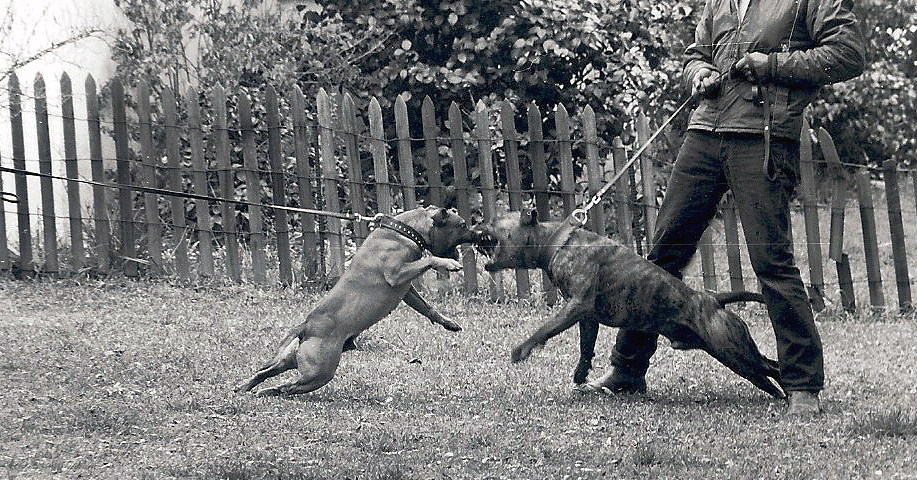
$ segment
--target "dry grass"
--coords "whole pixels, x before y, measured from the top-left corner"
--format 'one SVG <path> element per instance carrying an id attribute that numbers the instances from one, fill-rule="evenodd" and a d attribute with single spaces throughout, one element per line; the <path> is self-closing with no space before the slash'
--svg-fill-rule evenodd
<path id="1" fill-rule="evenodd" d="M 361 337 L 359 350 L 345 355 L 334 381 L 315 393 L 290 399 L 261 399 L 231 394 L 231 386 L 261 363 L 290 326 L 297 323 L 316 297 L 298 292 L 232 286 L 197 291 L 153 282 L 108 281 L 0 281 L 0 374 L 0 478 L 382 478 L 915 478 L 917 442 L 914 419 L 917 397 L 913 316 L 819 317 L 827 355 L 828 385 L 822 396 L 826 413 L 812 422 L 783 418 L 783 403 L 774 401 L 700 352 L 677 352 L 663 345 L 652 361 L 648 397 L 583 396 L 570 390 L 570 379 L 577 352 L 575 329 L 559 336 L 522 365 L 509 365 L 508 351 L 551 312 L 537 300 L 497 305 L 453 296 L 431 296 L 431 301 L 466 327 L 453 335 L 403 307 Z M 744 310 L 753 334 L 767 354 L 773 356 L 773 334 L 761 310 Z M 595 375 L 605 368 L 614 330 L 601 330 Z"/>

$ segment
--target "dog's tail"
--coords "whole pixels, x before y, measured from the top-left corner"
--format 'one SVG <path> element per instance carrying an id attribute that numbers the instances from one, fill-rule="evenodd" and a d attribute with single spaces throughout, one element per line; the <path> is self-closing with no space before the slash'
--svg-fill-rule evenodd
<path id="1" fill-rule="evenodd" d="M 722 308 L 731 303 L 744 302 L 753 302 L 764 303 L 764 297 L 760 293 L 745 291 L 733 291 L 729 292 L 714 293 L 713 294 L 721 309 Z"/>

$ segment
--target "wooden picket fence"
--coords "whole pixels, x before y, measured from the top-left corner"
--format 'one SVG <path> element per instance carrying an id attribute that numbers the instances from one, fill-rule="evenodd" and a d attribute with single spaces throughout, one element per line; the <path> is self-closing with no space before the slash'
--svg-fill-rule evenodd
<path id="1" fill-rule="evenodd" d="M 424 99 L 421 110 L 422 138 L 411 138 L 407 105 L 400 96 L 394 103 L 396 139 L 385 139 L 382 110 L 376 98 L 369 101 L 368 128 L 361 124 L 351 97 L 343 94 L 336 103 L 323 89 L 315 97 L 314 121 L 307 120 L 308 99 L 296 87 L 286 98 L 292 118 L 281 119 L 278 93 L 269 86 L 263 96 L 266 123 L 253 125 L 252 100 L 245 92 L 235 95 L 239 145 L 229 142 L 230 120 L 226 107 L 229 94 L 219 85 L 207 92 L 214 114 L 202 119 L 199 93 L 193 89 L 180 98 L 166 88 L 158 100 L 160 116 L 153 119 L 148 86 L 137 87 L 133 112 L 128 110 L 124 88 L 117 79 L 110 84 L 111 121 L 101 118 L 99 94 L 92 76 L 85 78 L 86 119 L 74 117 L 72 86 L 66 74 L 61 77 L 62 112 L 49 113 L 43 79 L 36 77 L 32 97 L 37 124 L 40 210 L 42 242 L 33 239 L 30 204 L 35 192 L 28 189 L 22 115 L 24 97 L 15 73 L 9 83 L 13 175 L 18 204 L 0 203 L 0 270 L 54 275 L 88 271 L 107 273 L 118 269 L 127 277 L 169 274 L 184 282 L 245 281 L 291 285 L 337 278 L 344 269 L 347 252 L 369 234 L 366 221 L 342 222 L 341 218 L 275 209 L 266 204 L 366 215 L 387 214 L 419 206 L 418 192 L 425 192 L 425 202 L 443 206 L 447 191 L 453 191 L 459 214 L 470 221 L 474 209 L 488 221 L 502 204 L 514 210 L 533 204 L 541 218 L 565 216 L 595 193 L 626 162 L 628 149 L 618 137 L 608 144 L 598 138 L 594 111 L 586 106 L 578 119 L 580 136 L 573 138 L 573 121 L 562 105 L 553 112 L 555 138 L 545 138 L 538 105 L 526 105 L 527 132 L 516 132 L 515 107 L 506 101 L 499 105 L 499 124 L 491 125 L 490 110 L 479 100 L 473 112 L 464 113 L 453 102 L 444 122 L 437 118 L 430 98 Z M 615 186 L 604 205 L 589 212 L 588 228 L 604 234 L 613 233 L 640 252 L 645 248 L 645 234 L 655 226 L 657 182 L 651 155 L 644 155 Z M 816 134 L 828 170 L 834 173 L 827 255 L 835 264 L 837 283 L 845 310 L 856 309 L 850 257 L 845 251 L 844 218 L 848 182 L 830 136 L 822 128 Z M 801 201 L 805 224 L 807 276 L 813 306 L 821 310 L 826 286 L 818 210 L 828 208 L 817 201 L 811 139 L 807 125 L 801 140 Z M 898 180 L 902 171 L 887 162 L 883 172 L 899 309 L 912 308 L 911 289 Z M 856 174 L 870 306 L 885 307 L 870 171 L 861 167 Z M 745 289 L 737 216 L 729 195 L 722 208 L 725 253 L 731 290 Z M 485 290 L 492 299 L 508 296 L 500 276 L 482 275 L 473 249 L 463 252 L 462 290 L 469 295 Z M 716 251 L 711 227 L 700 246 L 703 288 L 718 291 Z M 514 273 L 515 296 L 526 297 L 537 291 L 551 304 L 558 296 L 545 276 L 534 282 L 527 270 Z M 54 116 L 62 122 L 66 181 L 54 179 L 48 124 Z M 59 245 L 54 194 L 67 196 L 70 250 Z M 102 135 L 110 129 L 115 146 L 114 179 L 107 176 L 102 156 Z M 81 165 L 90 163 L 92 201 L 80 199 Z M 5 208 L 17 222 L 18 254 L 8 248 Z M 88 132 L 89 159 L 76 158 L 76 127 Z M 650 123 L 643 115 L 633 121 L 638 146 L 649 137 Z M 112 183 L 196 194 L 198 198 L 111 187 Z M 257 158 L 255 132 L 267 129 L 267 158 Z M 370 152 L 374 180 L 364 180 L 361 150 Z M 247 225 L 236 225 L 236 202 L 247 201 Z M 157 150 L 152 127 L 158 123 L 165 131 L 164 151 Z M 559 180 L 549 182 L 548 154 L 559 161 Z M 230 151 L 241 148 L 243 168 L 232 168 Z M 442 168 L 452 166 L 451 184 L 444 184 Z M 573 159 L 574 141 L 582 146 L 583 158 Z M 170 219 L 161 218 L 160 202 L 168 203 Z M 179 125 L 180 101 L 187 111 L 185 125 Z M 262 198 L 261 183 L 271 186 L 271 198 Z M 531 175 L 530 189 L 522 186 L 523 173 Z M 139 139 L 131 139 L 129 126 L 138 127 Z M 237 195 L 237 184 L 245 185 L 245 199 Z M 472 182 L 469 164 L 480 173 Z M 574 162 L 580 162 L 582 175 L 575 175 Z M 187 132 L 187 146 L 181 143 L 182 128 Z M 186 213 L 193 202 L 195 216 Z M 219 204 L 219 215 L 209 214 Z"/>

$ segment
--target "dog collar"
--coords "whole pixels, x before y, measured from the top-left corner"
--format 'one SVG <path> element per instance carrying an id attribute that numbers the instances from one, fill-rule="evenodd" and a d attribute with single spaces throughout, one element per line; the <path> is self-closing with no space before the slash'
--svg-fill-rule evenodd
<path id="1" fill-rule="evenodd" d="M 379 216 L 377 220 L 379 227 L 387 228 L 396 232 L 411 240 L 423 251 L 432 251 L 430 246 L 424 238 L 414 229 L 408 225 L 394 218 L 387 216 Z"/>

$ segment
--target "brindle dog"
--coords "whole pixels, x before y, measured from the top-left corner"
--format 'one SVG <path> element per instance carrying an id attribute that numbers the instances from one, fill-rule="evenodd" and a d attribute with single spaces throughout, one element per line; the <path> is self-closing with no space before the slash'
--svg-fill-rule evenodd
<path id="1" fill-rule="evenodd" d="M 710 294 L 693 290 L 677 278 L 611 239 L 564 222 L 538 222 L 535 211 L 524 214 L 513 212 L 498 216 L 485 225 L 474 228 L 480 236 L 476 247 L 491 258 L 484 268 L 491 272 L 509 268 L 539 268 L 545 271 L 567 300 L 561 311 L 512 351 L 512 362 L 519 362 L 529 357 L 533 349 L 577 323 L 587 330 L 585 338 L 581 337 L 581 359 L 575 374 L 576 383 L 583 382 L 590 367 L 595 338 L 588 326 L 600 324 L 662 334 L 678 349 L 702 349 L 762 390 L 777 398 L 784 398 L 782 390 L 769 379 L 779 380 L 779 365 L 760 353 L 746 325 L 737 315 L 721 307 L 730 301 L 759 300 L 759 295 L 740 292 L 718 298 Z"/>

